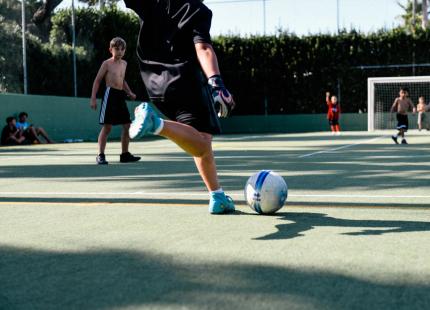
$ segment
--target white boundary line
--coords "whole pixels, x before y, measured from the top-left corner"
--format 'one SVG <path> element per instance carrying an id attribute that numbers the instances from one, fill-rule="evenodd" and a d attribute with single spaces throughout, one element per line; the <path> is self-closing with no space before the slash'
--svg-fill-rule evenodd
<path id="1" fill-rule="evenodd" d="M 381 136 L 367 140 L 357 142 L 353 144 L 343 145 L 343 146 L 327 150 L 324 150 L 311 153 L 299 156 L 298 158 L 303 158 L 310 157 L 314 155 L 326 153 L 330 153 L 344 149 L 359 145 L 364 144 L 366 144 L 386 137 L 388 136 L 384 135 L 382 136 Z"/>
<path id="2" fill-rule="evenodd" d="M 93 197 L 97 198 L 101 197 L 110 199 L 114 196 L 125 196 L 158 197 L 167 197 L 175 195 L 171 192 L 0 192 L 0 198 L 15 198 L 25 196 L 38 196 L 32 198 L 48 198 L 43 195 L 52 196 L 64 196 L 60 198 L 68 198 L 66 196 L 82 196 L 82 198 L 86 198 Z M 405 199 L 422 198 L 430 198 L 430 195 L 370 195 L 348 194 L 290 194 L 289 197 L 302 198 L 365 198 L 388 199 L 396 199 L 401 198 Z M 208 197 L 208 193 L 204 192 L 194 192 L 186 193 L 182 192 L 179 196 L 196 197 Z M 242 195 L 234 193 L 233 196 L 237 196 Z M 178 194 L 174 196 L 178 199 Z"/>

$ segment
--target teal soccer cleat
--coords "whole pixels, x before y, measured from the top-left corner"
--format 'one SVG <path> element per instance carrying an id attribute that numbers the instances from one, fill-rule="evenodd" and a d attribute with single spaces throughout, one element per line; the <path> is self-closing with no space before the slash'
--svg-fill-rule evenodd
<path id="1" fill-rule="evenodd" d="M 209 204 L 209 212 L 212 214 L 223 214 L 232 213 L 236 210 L 235 209 L 234 203 L 231 197 L 227 196 L 223 193 L 212 193 L 211 196 Z"/>
<path id="2" fill-rule="evenodd" d="M 137 137 L 141 137 L 150 134 L 154 134 L 158 130 L 161 125 L 162 121 L 156 114 L 153 110 L 148 103 L 144 102 L 135 108 L 135 118 L 131 124 L 129 130 L 129 135 L 132 140 Z"/>

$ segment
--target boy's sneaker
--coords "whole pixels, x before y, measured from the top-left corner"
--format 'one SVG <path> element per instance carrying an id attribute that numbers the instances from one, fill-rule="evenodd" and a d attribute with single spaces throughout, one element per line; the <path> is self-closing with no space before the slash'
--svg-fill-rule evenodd
<path id="1" fill-rule="evenodd" d="M 129 152 L 125 152 L 120 155 L 120 162 L 123 163 L 136 162 L 140 160 L 142 158 L 133 155 Z"/>
<path id="2" fill-rule="evenodd" d="M 392 136 L 392 140 L 397 144 L 399 144 L 396 136 Z"/>
<path id="3" fill-rule="evenodd" d="M 135 118 L 130 126 L 129 133 L 130 138 L 133 139 L 137 137 L 141 137 L 145 135 L 157 133 L 156 132 L 160 128 L 162 121 L 155 113 L 148 103 L 144 102 L 135 108 Z"/>
<path id="4" fill-rule="evenodd" d="M 407 139 L 402 139 L 401 144 L 408 144 L 406 140 Z"/>
<path id="5" fill-rule="evenodd" d="M 105 154 L 101 153 L 103 154 L 99 154 L 96 158 L 96 161 L 98 165 L 106 165 L 109 163 L 106 161 Z"/>
<path id="6" fill-rule="evenodd" d="M 223 193 L 211 193 L 211 196 L 209 204 L 209 212 L 212 214 L 222 214 L 231 213 L 235 211 L 235 208 L 234 203 L 231 197 L 227 196 Z"/>

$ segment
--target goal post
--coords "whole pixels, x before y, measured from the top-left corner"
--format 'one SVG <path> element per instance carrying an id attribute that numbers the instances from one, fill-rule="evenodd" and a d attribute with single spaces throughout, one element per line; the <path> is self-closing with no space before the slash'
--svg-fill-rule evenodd
<path id="1" fill-rule="evenodd" d="M 395 122 L 391 121 L 390 112 L 391 107 L 394 101 L 399 95 L 399 91 L 401 87 L 407 88 L 409 91 L 409 97 L 416 107 L 419 97 L 424 96 L 427 104 L 430 99 L 430 76 L 412 76 L 410 77 L 388 77 L 368 78 L 368 131 L 391 129 L 395 128 Z M 414 119 L 410 119 L 410 129 L 416 129 L 416 122 Z"/>

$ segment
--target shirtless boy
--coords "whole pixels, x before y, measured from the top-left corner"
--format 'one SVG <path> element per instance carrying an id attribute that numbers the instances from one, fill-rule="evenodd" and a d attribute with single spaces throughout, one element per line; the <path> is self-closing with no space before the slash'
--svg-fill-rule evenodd
<path id="1" fill-rule="evenodd" d="M 402 138 L 401 143 L 403 144 L 407 144 L 405 137 L 405 133 L 408 129 L 408 112 L 411 111 L 415 112 L 415 107 L 410 99 L 406 96 L 406 92 L 405 88 L 401 88 L 399 93 L 399 97 L 395 99 L 390 112 L 392 113 L 397 112 L 397 127 L 398 133 L 392 136 L 393 141 L 397 144 L 399 144 L 398 139 L 399 135 Z"/>
<path id="2" fill-rule="evenodd" d="M 417 105 L 418 119 L 418 128 L 420 132 L 423 128 L 427 128 L 425 129 L 430 130 L 430 125 L 427 114 L 426 113 L 429 109 L 430 111 L 430 105 L 426 105 L 425 100 L 425 99 L 423 96 L 419 97 L 419 101 Z"/>
<path id="3" fill-rule="evenodd" d="M 122 38 L 116 37 L 111 40 L 109 51 L 113 56 L 103 62 L 93 83 L 92 93 L 90 107 L 95 110 L 97 109 L 97 103 L 96 96 L 101 82 L 104 78 L 106 85 L 106 89 L 103 98 L 99 118 L 99 123 L 103 126 L 98 137 L 99 153 L 96 159 L 97 164 L 102 165 L 108 164 L 105 155 L 105 149 L 108 136 L 110 133 L 113 125 L 122 125 L 121 143 L 122 149 L 122 153 L 120 156 L 120 162 L 124 163 L 129 162 L 134 162 L 140 160 L 140 157 L 133 156 L 128 150 L 130 138 L 128 133 L 131 121 L 126 102 L 126 96 L 133 100 L 137 97 L 131 90 L 125 80 L 125 75 L 127 62 L 122 59 L 125 53 L 126 47 L 126 43 Z"/>

